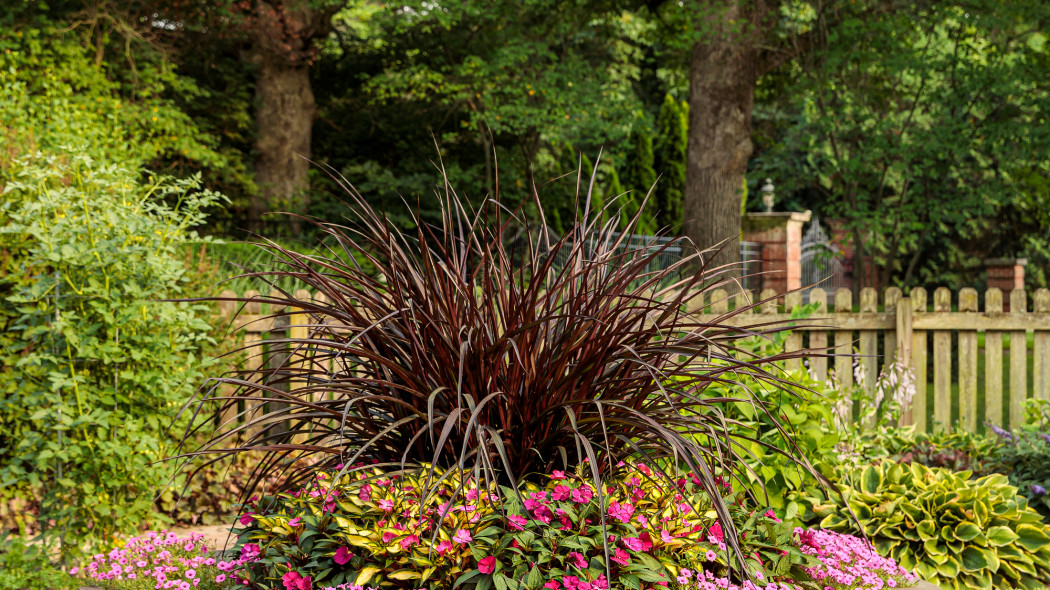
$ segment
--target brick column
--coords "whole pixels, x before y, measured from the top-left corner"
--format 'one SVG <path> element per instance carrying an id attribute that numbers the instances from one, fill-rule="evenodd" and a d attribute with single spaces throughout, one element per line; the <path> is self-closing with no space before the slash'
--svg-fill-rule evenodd
<path id="1" fill-rule="evenodd" d="M 983 260 L 987 270 L 987 288 L 997 287 L 1002 291 L 1004 311 L 1009 311 L 1009 293 L 1016 288 L 1024 288 L 1025 267 L 1028 259 L 1020 258 L 995 258 Z"/>
<path id="2" fill-rule="evenodd" d="M 801 266 L 800 262 L 802 231 L 803 225 L 810 220 L 811 212 L 807 211 L 803 213 L 793 212 L 747 213 L 743 219 L 743 227 L 744 241 L 755 242 L 761 244 L 760 265 L 762 289 L 772 289 L 781 294 L 801 288 Z"/>

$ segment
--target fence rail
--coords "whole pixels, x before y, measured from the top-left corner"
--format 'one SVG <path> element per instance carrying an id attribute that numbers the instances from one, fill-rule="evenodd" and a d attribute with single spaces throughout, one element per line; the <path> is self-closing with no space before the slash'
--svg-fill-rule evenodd
<path id="1" fill-rule="evenodd" d="M 861 388 L 873 397 L 878 374 L 895 361 L 913 371 L 917 391 L 902 421 L 924 431 L 939 426 L 978 431 L 988 424 L 1005 427 L 1021 423 L 1024 404 L 1028 398 L 1050 399 L 1050 289 L 1037 289 L 1031 296 L 1021 288 L 1004 295 L 997 287 L 986 291 L 980 311 L 977 290 L 970 288 L 961 289 L 955 298 L 948 288 L 937 288 L 930 300 L 925 289 L 915 287 L 905 297 L 899 288 L 889 287 L 880 295 L 872 288 L 862 290 L 856 306 L 850 289 L 839 289 L 832 295 L 817 287 L 808 292 L 809 302 L 817 307 L 805 320 L 794 319 L 790 312 L 802 304 L 802 292 L 793 292 L 779 298 L 769 289 L 758 296 L 764 303 L 756 309 L 726 317 L 727 313 L 745 306 L 753 295 L 746 292 L 731 295 L 723 289 L 715 289 L 702 301 L 696 296 L 689 312 L 708 322 L 737 327 L 762 322 L 791 322 L 794 327 L 785 344 L 786 351 L 809 349 L 821 353 L 809 358 L 807 369 L 813 378 L 823 382 L 834 374 L 837 385 L 850 388 L 854 383 L 854 359 L 859 365 Z M 246 344 L 260 349 L 247 360 L 249 370 L 284 361 L 262 352 L 267 339 L 307 336 L 309 319 L 295 315 L 272 318 L 266 304 L 223 302 L 223 312 L 230 315 L 239 310 L 232 326 L 243 332 Z M 297 290 L 295 297 L 304 299 L 324 297 Z M 799 369 L 802 360 L 788 361 L 788 369 Z M 259 296 L 257 292 L 247 291 L 243 297 Z M 227 290 L 221 297 L 237 297 Z"/>

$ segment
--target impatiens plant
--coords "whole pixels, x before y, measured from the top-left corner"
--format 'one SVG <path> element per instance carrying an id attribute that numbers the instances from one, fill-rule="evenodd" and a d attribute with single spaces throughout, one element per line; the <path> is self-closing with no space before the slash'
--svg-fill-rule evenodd
<path id="1" fill-rule="evenodd" d="M 848 473 L 842 486 L 847 505 L 857 515 L 861 529 L 874 543 L 880 554 L 891 557 L 926 580 L 945 588 L 1016 588 L 1041 589 L 1050 584 L 1050 528 L 1007 481 L 1006 475 L 995 474 L 972 480 L 968 471 L 958 472 L 915 464 L 906 465 L 885 461 L 881 464 Z M 814 509 L 823 528 L 849 532 L 857 531 L 857 524 L 844 509 L 843 500 L 833 500 Z"/>
<path id="2" fill-rule="evenodd" d="M 645 465 L 625 466 L 621 477 L 604 484 L 604 506 L 582 472 L 555 471 L 544 485 L 526 484 L 517 495 L 506 489 L 501 498 L 489 487 L 453 472 L 434 472 L 442 481 L 435 495 L 424 495 L 426 470 L 391 475 L 377 469 L 347 473 L 322 474 L 300 490 L 260 499 L 244 517 L 241 542 L 259 556 L 239 573 L 251 588 L 298 590 L 305 587 L 359 589 L 363 586 L 409 590 L 418 588 L 488 590 L 577 590 L 640 589 L 671 585 L 708 590 L 715 588 L 756 589 L 756 585 L 782 590 L 892 587 L 910 580 L 908 575 L 892 561 L 879 557 L 869 545 L 848 535 L 793 529 L 770 512 L 749 509 L 747 497 L 720 484 L 737 529 L 741 531 L 743 555 L 736 555 L 710 508 L 713 503 L 690 476 L 667 481 Z M 752 582 L 730 566 L 738 561 L 746 562 Z"/>
<path id="3" fill-rule="evenodd" d="M 293 323 L 292 337 L 267 341 L 261 368 L 216 380 L 239 389 L 235 396 L 221 395 L 210 385 L 202 403 L 246 418 L 228 422 L 197 452 L 223 455 L 257 448 L 271 453 L 259 466 L 260 476 L 281 469 L 281 461 L 290 454 L 322 457 L 316 468 L 373 461 L 389 469 L 456 467 L 513 490 L 541 474 L 589 461 L 589 478 L 602 504 L 601 480 L 625 460 L 675 461 L 691 472 L 713 499 L 712 510 L 727 532 L 727 543 L 740 553 L 737 530 L 714 480 L 716 472 L 744 471 L 749 434 L 730 428 L 724 407 L 738 401 L 768 413 L 768 400 L 741 387 L 716 398 L 701 395 L 708 386 L 748 378 L 777 388 L 782 382 L 765 368 L 784 354 L 740 360 L 731 352 L 740 340 L 780 329 L 756 319 L 755 327 L 731 327 L 729 318 L 751 309 L 745 305 L 710 323 L 693 314 L 714 287 L 735 285 L 727 270 L 704 265 L 710 254 L 678 240 L 659 248 L 629 245 L 637 217 L 624 226 L 589 209 L 590 193 L 579 196 L 580 219 L 560 237 L 547 233 L 536 197 L 536 224 L 512 212 L 496 197 L 473 209 L 446 185 L 443 222 L 438 228 L 418 219 L 414 235 L 403 234 L 348 186 L 350 226 L 314 221 L 333 248 L 328 256 L 301 254 L 268 241 L 259 245 L 273 253 L 273 264 L 250 275 L 274 282 L 294 278 L 314 297 L 279 290 L 280 295 L 258 299 L 279 323 Z M 674 245 L 691 254 L 667 268 L 655 263 L 663 249 Z M 771 448 L 816 474 L 789 438 L 787 443 Z M 433 470 L 418 482 L 424 497 L 436 494 L 443 484 Z M 604 213 L 615 218 L 614 201 Z M 355 260 L 366 257 L 368 271 Z"/>

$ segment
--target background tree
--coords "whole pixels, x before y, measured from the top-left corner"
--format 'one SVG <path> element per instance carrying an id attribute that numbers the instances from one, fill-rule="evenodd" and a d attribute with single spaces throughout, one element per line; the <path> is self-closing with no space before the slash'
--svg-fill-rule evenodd
<path id="1" fill-rule="evenodd" d="M 688 104 L 675 100 L 669 92 L 665 96 L 656 120 L 656 133 L 654 139 L 655 170 L 661 175 L 654 192 L 657 213 L 656 222 L 659 229 L 676 236 L 681 229 L 683 214 L 683 198 L 685 182 L 685 170 L 688 135 Z"/>
<path id="2" fill-rule="evenodd" d="M 631 149 L 627 156 L 623 167 L 629 193 L 623 200 L 623 210 L 621 223 L 626 224 L 642 209 L 642 214 L 636 226 L 636 232 L 645 235 L 652 235 L 656 232 L 655 217 L 652 213 L 658 205 L 655 199 L 646 197 L 655 186 L 657 175 L 654 166 L 653 140 L 650 131 L 640 129 L 634 131 L 631 135 L 630 143 Z"/>

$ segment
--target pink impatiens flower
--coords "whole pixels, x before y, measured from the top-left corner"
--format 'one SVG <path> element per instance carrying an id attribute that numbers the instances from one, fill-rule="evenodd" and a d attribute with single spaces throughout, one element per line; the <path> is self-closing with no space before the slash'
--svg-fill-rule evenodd
<path id="1" fill-rule="evenodd" d="M 611 558 L 611 560 L 624 566 L 628 565 L 630 562 L 630 558 L 628 553 L 621 548 L 616 548 L 614 554 Z"/>
<path id="2" fill-rule="evenodd" d="M 254 519 L 254 512 L 245 512 L 239 519 L 239 521 L 242 526 L 246 526 L 250 524 Z"/>
<path id="3" fill-rule="evenodd" d="M 285 590 L 312 590 L 312 580 L 310 576 L 303 576 L 297 572 L 293 571 L 288 571 L 282 578 Z"/>
<path id="4" fill-rule="evenodd" d="M 558 470 L 554 470 L 552 474 L 551 479 L 557 480 L 561 480 L 565 479 L 565 472 L 563 471 Z"/>
<path id="5" fill-rule="evenodd" d="M 301 524 L 302 520 L 300 517 L 296 517 L 291 519 L 287 524 L 291 527 L 297 527 Z"/>
<path id="6" fill-rule="evenodd" d="M 552 590 L 560 590 L 561 586 L 558 580 L 552 579 L 544 583 L 543 587 Z"/>
<path id="7" fill-rule="evenodd" d="M 586 569 L 588 565 L 588 562 L 582 554 L 578 552 L 570 552 L 568 556 L 573 560 L 575 566 L 579 569 Z"/>
<path id="8" fill-rule="evenodd" d="M 353 555 L 346 546 L 341 546 L 337 551 L 334 557 L 335 562 L 340 565 L 344 565 L 349 562 Z"/>
<path id="9" fill-rule="evenodd" d="M 400 542 L 402 549 L 407 550 L 411 547 L 420 543 L 420 536 L 413 534 L 407 537 Z"/>
<path id="10" fill-rule="evenodd" d="M 495 571 L 496 563 L 496 556 L 489 556 L 484 558 L 479 561 L 478 570 L 483 574 L 491 574 Z"/>
<path id="11" fill-rule="evenodd" d="M 518 515 L 510 515 L 508 518 L 510 528 L 514 530 L 519 531 L 523 530 L 528 521 L 526 518 Z"/>
<path id="12" fill-rule="evenodd" d="M 459 544 L 466 544 L 472 541 L 472 537 L 469 531 L 462 529 L 458 529 L 452 538 L 453 541 Z"/>
<path id="13" fill-rule="evenodd" d="M 571 488 L 565 485 L 556 485 L 552 494 L 552 499 L 556 501 L 564 501 L 568 500 L 571 496 L 572 492 Z"/>
<path id="14" fill-rule="evenodd" d="M 446 552 L 450 551 L 453 547 L 452 543 L 446 540 L 442 540 L 434 547 L 435 551 L 436 551 L 440 554 L 446 553 Z"/>
<path id="15" fill-rule="evenodd" d="M 574 502 L 581 503 L 585 503 L 590 502 L 593 496 L 593 490 L 589 485 L 584 485 L 577 488 L 572 491 L 572 498 Z"/>

